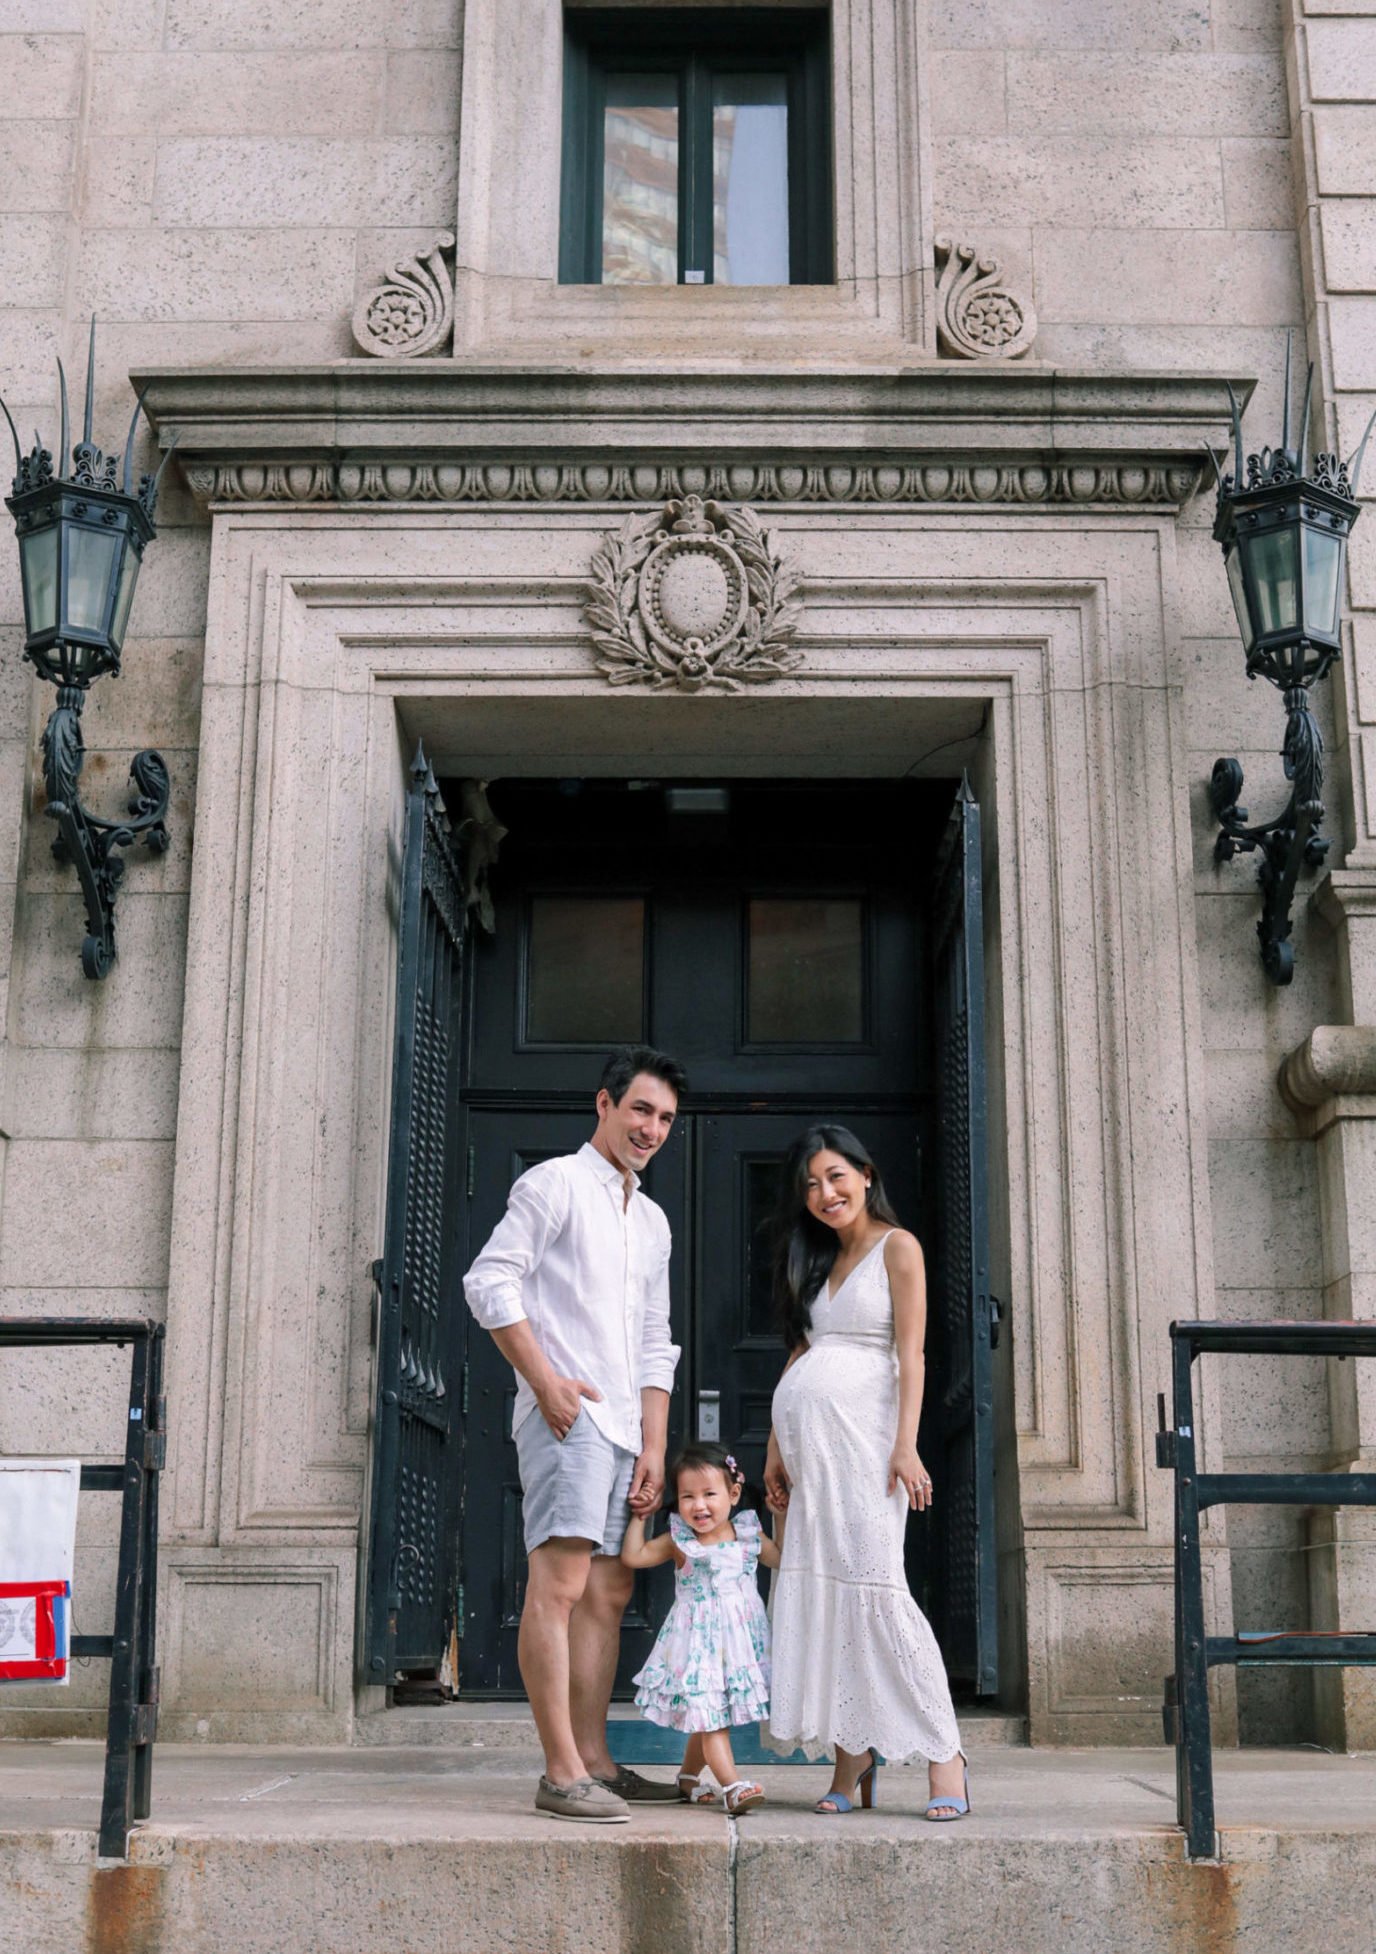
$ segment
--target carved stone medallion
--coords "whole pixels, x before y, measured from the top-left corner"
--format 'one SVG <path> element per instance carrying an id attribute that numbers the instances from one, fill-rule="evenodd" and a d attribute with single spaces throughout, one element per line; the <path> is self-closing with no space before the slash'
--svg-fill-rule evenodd
<path id="1" fill-rule="evenodd" d="M 767 681 L 797 666 L 802 656 L 790 646 L 800 613 L 796 573 L 774 552 L 755 512 L 690 495 L 670 501 L 661 513 L 634 514 L 604 540 L 594 556 L 586 615 L 598 653 L 597 667 L 614 685 L 641 684 L 657 689 L 740 691 L 745 685 Z"/>

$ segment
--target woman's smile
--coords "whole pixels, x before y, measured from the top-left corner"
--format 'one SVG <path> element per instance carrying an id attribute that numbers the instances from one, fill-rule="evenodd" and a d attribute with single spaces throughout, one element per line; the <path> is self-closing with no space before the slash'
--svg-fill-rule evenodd
<path id="1" fill-rule="evenodd" d="M 866 1215 L 868 1184 L 863 1174 L 842 1154 L 828 1149 L 820 1151 L 809 1163 L 804 1200 L 810 1213 L 827 1227 L 839 1231 L 863 1221 Z"/>

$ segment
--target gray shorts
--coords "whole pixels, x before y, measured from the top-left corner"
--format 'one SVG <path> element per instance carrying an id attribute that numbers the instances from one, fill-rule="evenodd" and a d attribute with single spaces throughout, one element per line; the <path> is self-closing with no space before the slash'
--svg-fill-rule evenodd
<path id="1" fill-rule="evenodd" d="M 595 1552 L 618 1556 L 630 1516 L 628 1497 L 635 1461 L 633 1453 L 616 1446 L 599 1431 L 584 1407 L 562 1442 L 556 1438 L 537 1408 L 531 1411 L 520 1425 L 516 1439 L 523 1498 L 524 1534 L 527 1553 L 554 1537 L 593 1542 Z"/>

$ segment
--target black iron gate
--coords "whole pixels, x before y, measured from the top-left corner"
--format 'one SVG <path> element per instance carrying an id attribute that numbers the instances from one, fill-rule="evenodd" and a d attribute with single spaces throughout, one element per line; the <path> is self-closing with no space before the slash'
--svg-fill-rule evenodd
<path id="1" fill-rule="evenodd" d="M 996 1556 L 994 1514 L 994 1445 L 991 1353 L 996 1332 L 989 1274 L 980 812 L 967 780 L 963 778 L 938 854 L 933 891 L 933 996 L 939 1141 L 930 1353 L 937 1456 L 928 1458 L 938 1488 L 934 1516 L 932 1606 L 950 1675 L 983 1696 L 997 1689 Z"/>
<path id="2" fill-rule="evenodd" d="M 457 1511 L 461 1480 L 456 1457 L 463 1304 L 457 1223 L 461 1199 L 459 1097 L 461 979 L 465 909 L 460 872 L 435 777 L 418 749 L 407 800 L 399 933 L 397 999 L 384 1252 L 376 1271 L 379 1295 L 372 1495 L 365 1643 L 365 1678 L 379 1684 L 444 1670 L 455 1628 Z"/>

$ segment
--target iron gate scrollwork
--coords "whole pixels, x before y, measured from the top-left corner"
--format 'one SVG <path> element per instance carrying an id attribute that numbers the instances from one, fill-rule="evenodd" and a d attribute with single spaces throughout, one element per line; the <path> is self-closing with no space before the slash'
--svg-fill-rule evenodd
<path id="1" fill-rule="evenodd" d="M 418 749 L 407 799 L 399 927 L 397 996 L 384 1251 L 375 1272 L 379 1289 L 372 1497 L 365 1640 L 365 1678 L 378 1685 L 443 1669 L 454 1627 L 459 1488 L 457 1407 L 463 1308 L 455 1220 L 460 1211 L 459 1083 L 461 987 L 465 913 L 462 873 L 434 774 Z"/>
<path id="2" fill-rule="evenodd" d="M 966 777 L 961 784 L 937 857 L 933 893 L 935 1056 L 940 1169 L 936 1189 L 937 1224 L 932 1273 L 935 1419 L 941 1456 L 927 1460 L 936 1482 L 933 1606 L 950 1675 L 983 1696 L 997 1689 L 997 1649 L 992 1352 L 994 1315 L 989 1276 L 987 1149 L 980 811 Z"/>

